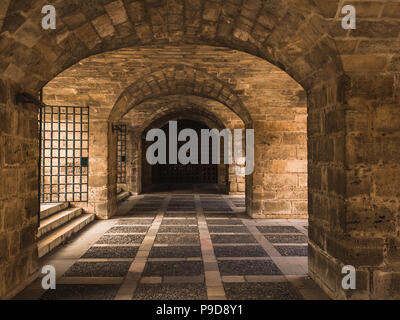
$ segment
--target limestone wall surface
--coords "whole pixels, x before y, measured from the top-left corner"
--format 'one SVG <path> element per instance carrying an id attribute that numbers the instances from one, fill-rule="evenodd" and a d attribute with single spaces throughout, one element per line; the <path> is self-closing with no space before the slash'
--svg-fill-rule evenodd
<path id="1" fill-rule="evenodd" d="M 15 93 L 23 91 L 34 95 L 53 78 L 78 62 L 92 55 L 123 48 L 157 45 L 161 48 L 178 44 L 214 45 L 252 54 L 274 64 L 293 77 L 307 92 L 308 135 L 308 167 L 309 273 L 331 297 L 343 299 L 399 298 L 399 214 L 398 173 L 400 166 L 398 154 L 400 147 L 398 118 L 400 81 L 400 2 L 392 0 L 356 0 L 352 2 L 357 10 L 357 30 L 344 30 L 341 26 L 341 8 L 350 2 L 346 0 L 271 0 L 223 1 L 200 0 L 164 1 L 105 0 L 81 1 L 57 0 L 52 2 L 57 9 L 58 18 L 57 29 L 44 32 L 41 28 L 41 9 L 48 1 L 5 1 L 0 3 L 0 156 L 1 207 L 0 212 L 0 297 L 5 297 L 25 283 L 37 268 L 34 233 L 38 194 L 37 149 L 37 111 L 30 111 L 32 106 L 15 102 Z M 97 134 L 92 136 L 91 161 L 93 189 L 98 200 L 91 209 L 100 217 L 107 218 L 115 211 L 115 170 L 110 166 L 115 160 L 114 146 L 115 134 L 101 110 L 104 106 L 95 104 L 99 97 L 89 95 L 74 103 L 90 105 L 97 114 L 90 125 Z M 246 73 L 255 64 L 249 63 L 240 71 L 247 82 L 241 83 L 235 75 L 225 75 L 241 63 L 234 59 L 234 67 L 212 73 L 221 81 L 210 81 L 213 85 L 232 79 L 237 94 L 225 87 L 221 92 L 203 86 L 206 93 L 227 102 L 227 95 L 242 96 L 240 105 L 231 104 L 237 111 L 252 100 L 254 128 L 264 126 L 256 121 L 269 121 L 257 109 L 261 104 L 253 94 L 247 98 L 247 93 L 257 87 L 246 88 L 253 77 Z M 341 266 L 352 263 L 358 271 L 358 291 L 346 291 L 341 288 Z M 103 101 L 112 109 L 114 88 L 109 79 L 104 82 L 98 81 Z M 264 206 L 257 197 L 260 193 L 248 189 L 249 203 L 258 203 L 252 210 L 257 213 Z M 281 160 L 268 160 L 268 166 L 282 170 Z M 64 90 L 64 96 L 81 96 L 79 92 L 67 91 L 60 82 L 58 89 Z M 151 87 L 142 86 L 141 97 L 151 96 Z M 150 71 L 143 69 L 136 75 L 140 78 Z M 274 135 L 267 135 L 266 144 L 273 142 Z M 280 114 L 278 105 L 269 115 Z M 290 124 L 289 130 L 305 131 Z M 185 92 L 185 88 L 175 88 L 174 92 Z M 127 69 L 125 74 L 135 74 L 135 70 Z M 197 68 L 192 55 L 191 66 Z M 272 206 L 274 200 L 263 202 Z M 224 58 L 219 64 L 229 64 Z M 258 84 L 265 89 L 265 81 Z M 123 92 L 126 83 L 118 89 Z M 67 102 L 59 97 L 58 103 Z M 257 184 L 247 183 L 246 188 Z"/>
<path id="2" fill-rule="evenodd" d="M 190 86 L 187 72 L 194 70 L 208 75 L 217 79 L 231 88 L 242 101 L 244 108 L 249 114 L 252 121 L 250 125 L 255 131 L 255 170 L 253 176 L 253 183 L 249 187 L 253 195 L 249 201 L 250 213 L 255 217 L 307 217 L 307 147 L 306 143 L 307 125 L 306 95 L 303 89 L 285 73 L 274 66 L 253 56 L 224 48 L 188 46 L 161 47 L 143 48 L 139 50 L 125 49 L 92 57 L 65 71 L 49 83 L 44 89 L 44 101 L 49 104 L 63 105 L 65 104 L 90 105 L 92 118 L 107 118 L 119 97 L 130 85 L 140 81 L 144 75 L 162 70 L 166 72 L 165 77 L 171 77 L 171 81 L 182 79 Z M 245 192 L 244 176 L 237 181 L 232 181 L 231 192 Z M 151 84 L 149 90 L 149 96 L 146 101 L 157 98 L 157 89 L 151 88 Z M 136 105 L 127 101 L 127 112 Z M 206 109 L 214 112 L 208 105 L 203 103 Z M 231 170 L 231 177 L 235 176 L 235 171 Z M 241 112 L 236 116 L 240 122 Z M 184 93 L 182 100 L 190 94 Z M 227 113 L 232 111 L 225 106 Z M 143 111 L 146 108 L 140 104 Z M 106 66 L 98 69 L 99 65 Z"/>

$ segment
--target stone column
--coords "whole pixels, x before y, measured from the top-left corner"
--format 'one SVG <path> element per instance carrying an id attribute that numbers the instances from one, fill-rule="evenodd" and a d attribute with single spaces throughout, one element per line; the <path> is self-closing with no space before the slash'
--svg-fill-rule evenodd
<path id="1" fill-rule="evenodd" d="M 90 138 L 89 161 L 89 195 L 88 212 L 96 214 L 96 217 L 100 219 L 107 219 L 113 216 L 116 210 L 116 133 L 112 131 L 112 127 L 107 120 L 94 119 L 90 121 Z"/>
<path id="2" fill-rule="evenodd" d="M 141 176 L 141 145 L 140 141 L 141 141 L 139 134 L 137 130 L 133 130 L 128 127 L 127 142 L 127 163 L 126 161 L 127 169 L 127 190 L 133 195 L 137 195 L 141 193 L 141 180 L 140 182 Z"/>

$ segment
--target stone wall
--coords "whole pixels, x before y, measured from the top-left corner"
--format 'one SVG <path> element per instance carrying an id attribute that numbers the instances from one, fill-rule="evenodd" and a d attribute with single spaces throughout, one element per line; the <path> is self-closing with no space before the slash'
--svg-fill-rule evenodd
<path id="1" fill-rule="evenodd" d="M 335 176 L 334 172 L 322 173 L 322 183 L 329 183 L 332 178 L 345 200 L 345 204 L 333 209 L 323 201 L 313 205 L 317 208 L 312 212 L 324 214 L 324 222 L 317 228 L 312 224 L 309 229 L 313 244 L 317 244 L 310 253 L 310 269 L 312 274 L 332 296 L 337 298 L 390 299 L 399 299 L 400 259 L 399 248 L 399 223 L 400 201 L 398 173 L 400 169 L 399 161 L 400 157 L 400 59 L 400 3 L 396 1 L 359 1 L 352 3 L 357 9 L 357 30 L 344 30 L 340 28 L 341 16 L 338 8 L 351 2 L 337 1 L 329 10 L 324 1 L 320 0 L 324 15 L 329 22 L 342 60 L 346 78 L 342 79 L 343 109 L 339 111 L 340 117 L 335 113 L 331 113 L 325 121 L 312 121 L 319 126 L 346 138 L 334 141 L 334 147 L 340 148 L 337 157 L 345 163 L 345 171 Z M 357 270 L 357 290 L 344 291 L 340 285 L 340 275 L 341 267 L 347 264 L 355 266 Z M 331 229 L 331 235 L 327 235 L 327 224 Z"/>
<path id="2" fill-rule="evenodd" d="M 81 60 L 94 54 L 131 46 L 176 44 L 217 45 L 250 53 L 269 61 L 283 69 L 305 88 L 308 98 L 308 144 L 310 240 L 309 270 L 312 277 L 334 298 L 398 298 L 399 265 L 398 260 L 398 219 L 399 207 L 398 182 L 395 178 L 399 166 L 397 112 L 399 101 L 399 65 L 400 5 L 397 1 L 365 0 L 353 1 L 358 13 L 357 30 L 342 30 L 341 25 L 341 8 L 350 2 L 343 0 L 309 0 L 234 1 L 188 0 L 163 2 L 122 0 L 94 0 L 89 2 L 62 0 L 53 0 L 58 16 L 57 30 L 44 32 L 40 27 L 42 17 L 40 11 L 47 1 L 6 1 L 0 3 L 0 74 L 3 81 L 22 91 L 37 92 L 49 81 L 61 72 Z M 15 122 L 27 124 L 38 119 L 16 105 L 14 93 L 2 95 L 1 112 L 8 115 L 0 119 L 4 149 L 20 146 L 22 136 L 32 142 L 35 135 L 19 135 L 17 127 L 10 129 L 9 114 Z M 28 155 L 17 161 L 10 156 L 16 167 L 1 167 L 2 199 L 17 199 L 17 205 L 24 203 L 24 197 L 16 189 L 5 187 L 4 181 L 18 181 L 18 188 L 24 189 L 28 180 L 20 178 L 25 174 L 37 182 L 38 173 L 33 171 L 36 156 Z M 0 277 L 0 289 L 3 297 L 25 281 L 32 265 L 24 251 L 13 250 L 14 256 L 5 255 L 2 260 L 10 275 Z M 341 266 L 353 262 L 359 271 L 358 290 L 353 292 L 341 290 Z M 101 99 L 112 107 L 115 97 L 109 94 L 109 78 L 104 82 L 98 81 L 102 93 Z M 102 144 L 112 150 L 110 158 L 111 164 L 114 150 L 112 132 Z M 96 96 L 86 95 L 84 103 L 98 109 Z M 16 234 L 30 224 L 20 220 L 15 226 Z M 1 213 L 4 220 L 12 219 L 12 212 L 3 208 Z M 29 238 L 29 243 L 34 246 L 28 230 L 17 236 Z M 106 181 L 111 182 L 114 175 L 112 165 Z M 114 206 L 114 198 L 108 194 L 107 205 Z M 248 205 L 253 201 L 253 194 L 248 190 Z M 1 236 L 10 234 L 1 225 Z M 224 73 L 214 72 L 213 76 L 224 76 Z M 73 93 L 65 91 L 65 96 L 70 98 Z M 139 69 L 141 75 L 150 73 Z M 250 190 L 250 181 L 245 187 Z M 135 71 L 128 69 L 127 75 Z"/>
<path id="3" fill-rule="evenodd" d="M 145 177 L 142 175 L 146 160 L 142 157 L 145 153 L 143 137 L 149 128 L 161 123 L 163 125 L 165 121 L 180 119 L 184 119 L 201 120 L 211 128 L 221 130 L 228 128 L 233 132 L 234 129 L 244 129 L 244 125 L 240 118 L 223 105 L 215 101 L 203 99 L 198 97 L 190 96 L 169 96 L 144 103 L 131 111 L 121 120 L 128 123 L 131 129 L 128 155 L 128 179 L 129 183 L 128 190 L 134 193 L 142 189 L 141 185 L 152 181 L 150 176 Z M 237 174 L 235 169 L 235 165 L 229 165 L 231 174 L 227 173 L 227 167 L 224 163 L 224 157 L 223 142 L 222 140 L 218 183 L 231 194 L 244 194 L 244 177 Z"/>
<path id="4" fill-rule="evenodd" d="M 36 106 L 28 104 L 15 104 L 15 96 L 19 88 L 6 81 L 0 80 L 0 297 L 10 297 L 21 289 L 36 275 L 38 263 L 38 257 L 36 241 L 36 235 L 38 224 L 39 205 L 38 196 L 38 161 L 39 157 L 38 130 L 38 110 Z"/>
<path id="5" fill-rule="evenodd" d="M 265 61 L 250 55 L 224 48 L 204 47 L 181 45 L 122 50 L 99 55 L 86 59 L 79 64 L 65 71 L 50 82 L 44 89 L 44 102 L 51 104 L 68 104 L 89 105 L 96 117 L 104 117 L 113 110 L 111 115 L 116 114 L 122 100 L 125 104 L 121 116 L 136 107 L 132 99 L 124 99 L 128 92 L 136 93 L 144 90 L 147 99 L 139 104 L 144 111 L 147 102 L 158 98 L 160 94 L 156 82 L 150 79 L 154 76 L 167 79 L 169 91 L 161 94 L 166 96 L 180 93 L 183 99 L 191 94 L 179 91 L 179 87 L 190 87 L 194 81 L 204 78 L 204 85 L 214 89 L 226 85 L 242 102 L 241 108 L 228 109 L 229 101 L 225 103 L 226 112 L 236 113 L 239 121 L 252 123 L 246 127 L 255 129 L 255 153 L 256 165 L 249 190 L 248 212 L 254 217 L 266 218 L 299 217 L 307 217 L 307 148 L 306 144 L 307 124 L 306 95 L 304 91 L 295 81 L 282 71 Z M 237 177 L 235 170 L 230 167 L 231 192 L 245 192 L 245 177 Z M 152 76 L 148 80 L 143 80 L 143 75 L 149 72 Z M 104 68 L 97 68 L 101 63 L 106 63 Z M 187 81 L 179 85 L 177 81 Z M 196 64 L 196 69 L 189 67 Z M 209 93 L 208 101 L 213 95 Z M 207 104 L 209 111 L 214 112 Z M 107 80 L 107 87 L 103 87 Z M 202 95 L 207 96 L 204 90 Z"/>

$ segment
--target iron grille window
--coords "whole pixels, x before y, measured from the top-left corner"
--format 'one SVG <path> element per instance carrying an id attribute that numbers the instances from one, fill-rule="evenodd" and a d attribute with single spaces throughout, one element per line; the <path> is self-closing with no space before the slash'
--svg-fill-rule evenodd
<path id="1" fill-rule="evenodd" d="M 126 183 L 126 148 L 127 130 L 127 126 L 125 125 L 119 125 L 117 128 L 117 183 L 123 184 Z"/>
<path id="2" fill-rule="evenodd" d="M 41 113 L 41 202 L 45 203 L 64 202 L 88 202 L 88 167 L 89 145 L 89 107 L 79 107 L 47 106 L 42 108 Z"/>

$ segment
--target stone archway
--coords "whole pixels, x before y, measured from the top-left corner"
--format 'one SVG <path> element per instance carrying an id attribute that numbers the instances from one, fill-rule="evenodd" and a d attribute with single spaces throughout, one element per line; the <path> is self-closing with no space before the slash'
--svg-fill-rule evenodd
<path id="1" fill-rule="evenodd" d="M 163 128 L 167 126 L 170 121 L 185 122 L 189 121 L 200 124 L 202 126 L 209 129 L 216 129 L 220 131 L 226 128 L 226 127 L 217 115 L 211 113 L 204 110 L 193 110 L 181 108 L 172 108 L 172 110 L 166 110 L 159 115 L 154 117 L 145 123 L 141 129 L 141 133 L 139 136 L 142 140 L 137 144 L 143 148 L 141 151 L 142 157 L 140 165 L 141 169 L 141 183 L 143 190 L 150 190 L 154 182 L 152 180 L 152 174 L 149 174 L 151 167 L 147 163 L 145 157 L 145 136 L 148 131 L 155 128 Z M 217 180 L 209 183 L 215 183 L 226 193 L 229 189 L 229 165 L 224 165 L 222 161 L 219 165 L 213 166 L 217 173 Z M 224 150 L 221 146 L 221 160 L 224 156 Z M 147 172 L 147 176 L 144 174 Z"/>
<path id="2" fill-rule="evenodd" d="M 0 284 L 0 296 L 4 296 L 24 283 L 37 269 L 36 246 L 34 236 L 36 228 L 37 192 L 36 110 L 27 105 L 17 105 L 14 98 L 17 92 L 26 91 L 35 94 L 46 83 L 63 70 L 84 58 L 94 54 L 118 48 L 154 43 L 190 43 L 219 45 L 251 53 L 267 60 L 282 68 L 304 87 L 308 94 L 309 130 L 310 265 L 311 276 L 333 297 L 343 298 L 353 295 L 340 288 L 341 265 L 352 263 L 359 269 L 359 297 L 392 297 L 399 272 L 396 266 L 398 254 L 398 185 L 397 181 L 386 180 L 387 172 L 395 174 L 398 170 L 398 157 L 392 157 L 398 146 L 396 120 L 387 121 L 398 105 L 398 63 L 385 55 L 391 50 L 370 40 L 379 34 L 369 21 L 361 21 L 366 29 L 349 34 L 349 41 L 367 41 L 360 46 L 361 53 L 343 43 L 339 52 L 329 27 L 339 11 L 336 5 L 325 5 L 324 1 L 277 1 L 247 1 L 225 7 L 214 1 L 188 1 L 161 6 L 136 1 L 128 3 L 116 1 L 103 5 L 103 1 L 93 1 L 86 4 L 55 0 L 60 22 L 58 30 L 47 32 L 40 31 L 40 9 L 46 2 L 41 0 L 33 3 L 7 2 L 1 8 L 1 35 L 0 85 L 2 110 L 2 143 L 7 153 L 17 155 L 2 162 L 1 175 L 7 185 L 17 180 L 24 188 L 9 188 L 2 195 L 2 200 L 13 203 L 4 209 L 7 227 L 2 236 L 8 244 L 12 233 L 21 233 L 21 246 L 12 257 L 6 249 L 1 279 L 13 279 Z M 398 29 L 389 27 L 399 23 L 393 15 L 395 5 L 382 5 L 383 17 L 390 17 L 395 22 L 378 21 L 388 33 L 384 37 L 389 41 L 398 38 Z M 376 55 L 382 54 L 378 69 L 368 56 L 371 52 Z M 11 211 L 22 212 L 15 220 L 10 220 Z M 21 143 L 29 154 L 25 159 L 22 155 Z M 383 224 L 375 217 L 378 211 L 384 218 Z M 372 129 L 366 121 L 370 116 L 375 124 Z M 349 78 L 343 77 L 342 59 Z M 371 146 L 366 152 L 362 146 L 366 144 Z M 21 175 L 28 178 L 22 182 Z"/>
<path id="3" fill-rule="evenodd" d="M 127 113 L 139 105 L 152 100 L 175 95 L 194 96 L 214 100 L 227 107 L 239 117 L 244 123 L 246 128 L 251 128 L 252 122 L 250 115 L 238 96 L 229 85 L 206 73 L 184 65 L 177 65 L 168 67 L 153 72 L 127 87 L 120 95 L 110 113 L 109 119 L 108 156 L 109 179 L 108 186 L 108 190 L 116 190 L 116 173 L 114 169 L 116 150 L 116 139 L 115 132 L 112 128 Z M 116 199 L 115 192 L 111 191 L 107 196 L 107 212 L 102 215 L 109 218 L 115 213 L 116 207 Z M 250 200 L 252 197 L 250 188 L 247 193 Z M 251 185 L 251 175 L 246 178 Z"/>
<path id="4" fill-rule="evenodd" d="M 200 104 L 192 102 L 188 97 L 178 96 L 173 97 L 167 97 L 156 103 L 160 103 L 160 108 L 157 108 L 157 111 L 148 111 L 153 115 L 142 122 L 138 120 L 138 114 L 131 115 L 132 122 L 135 126 L 130 133 L 130 147 L 128 157 L 128 165 L 129 163 L 129 157 L 133 157 L 133 167 L 128 170 L 128 180 L 129 184 L 127 190 L 134 194 L 143 192 L 143 185 L 144 179 L 142 174 L 144 162 L 143 157 L 143 136 L 149 129 L 152 124 L 157 124 L 160 128 L 170 121 L 174 121 L 183 118 L 191 120 L 201 119 L 201 122 L 212 128 L 216 128 L 220 131 L 227 126 L 226 123 L 227 119 L 221 120 L 218 115 L 209 111 Z M 226 166 L 220 164 L 218 180 L 218 183 L 225 184 L 228 182 L 228 174 Z M 129 119 L 128 115 L 123 118 L 125 123 Z M 181 101 L 181 105 L 176 101 Z M 154 99 L 151 103 L 155 103 Z"/>
<path id="5" fill-rule="evenodd" d="M 7 79 L 20 83 L 27 89 L 38 89 L 59 73 L 80 60 L 91 55 L 124 47 L 153 44 L 180 43 L 213 44 L 243 51 L 259 56 L 282 68 L 306 88 L 311 89 L 317 76 L 324 80 L 334 79 L 341 75 L 341 62 L 335 51 L 336 46 L 318 7 L 307 0 L 293 2 L 289 0 L 268 2 L 255 1 L 225 6 L 210 0 L 202 0 L 179 2 L 154 6 L 137 1 L 126 4 L 120 0 L 114 1 L 104 5 L 102 1 L 94 1 L 86 5 L 61 1 L 56 2 L 59 23 L 59 28 L 44 33 L 40 28 L 41 8 L 47 3 L 43 0 L 21 7 L 16 2 L 9 5 L 2 31 L 9 31 L 3 40 L 12 45 L 18 54 L 9 55 L 5 50 L 2 54 L 5 62 L 1 71 Z M 24 18 L 12 23 L 13 17 L 24 14 Z M 24 78 L 24 74 L 36 74 L 32 79 Z M 177 17 L 173 20 L 167 19 L 169 15 Z"/>
<path id="6" fill-rule="evenodd" d="M 153 72 L 125 89 L 116 102 L 109 116 L 109 121 L 115 123 L 133 108 L 137 105 L 149 100 L 172 95 L 192 95 L 215 100 L 223 104 L 230 109 L 240 117 L 249 128 L 252 124 L 251 117 L 241 100 L 228 85 L 206 73 L 184 65 L 177 65 Z"/>

